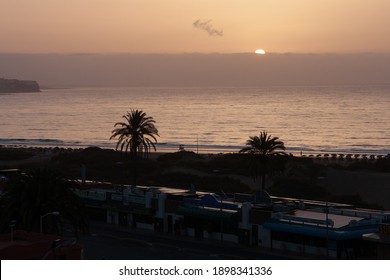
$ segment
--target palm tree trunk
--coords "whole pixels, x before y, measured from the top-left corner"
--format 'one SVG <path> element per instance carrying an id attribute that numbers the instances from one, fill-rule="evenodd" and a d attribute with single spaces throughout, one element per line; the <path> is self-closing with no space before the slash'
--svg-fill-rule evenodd
<path id="1" fill-rule="evenodd" d="M 137 157 L 136 154 L 133 160 L 133 182 L 135 188 L 137 184 L 137 162 L 138 164 L 137 159 Z"/>
<path id="2" fill-rule="evenodd" d="M 266 183 L 265 185 L 266 181 L 267 165 L 267 160 L 265 156 L 264 156 L 262 161 L 263 165 L 262 172 L 262 189 L 260 190 L 264 191 L 265 189 Z"/>

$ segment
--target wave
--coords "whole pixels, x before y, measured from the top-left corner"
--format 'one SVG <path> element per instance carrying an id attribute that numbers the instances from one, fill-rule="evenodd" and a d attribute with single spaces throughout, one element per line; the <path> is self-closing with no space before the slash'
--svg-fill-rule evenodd
<path id="1" fill-rule="evenodd" d="M 377 146 L 373 145 L 356 148 L 358 147 L 353 147 L 337 148 L 329 146 L 325 147 L 311 147 L 303 146 L 287 147 L 285 152 L 289 154 L 302 154 L 306 155 L 313 154 L 326 154 L 324 153 L 333 154 L 331 153 L 340 154 L 364 154 L 387 155 L 389 152 L 389 150 L 382 146 Z M 170 143 L 164 142 L 156 145 L 157 149 L 163 151 L 178 151 L 181 147 L 188 151 L 192 151 L 202 153 L 236 153 L 240 151 L 245 146 L 233 145 L 194 145 L 196 144 L 188 145 L 182 145 L 178 143 Z"/>
<path id="2" fill-rule="evenodd" d="M 57 139 L 38 138 L 38 139 L 18 138 L 0 138 L 0 145 L 12 145 L 33 146 L 61 146 L 65 145 L 65 142 L 61 140 Z"/>
<path id="3" fill-rule="evenodd" d="M 18 138 L 2 138 L 1 140 L 0 138 L 0 142 L 29 142 L 33 141 L 44 142 L 56 142 L 60 143 L 64 142 L 62 140 L 54 139 L 45 139 L 47 138 L 36 139 Z"/>

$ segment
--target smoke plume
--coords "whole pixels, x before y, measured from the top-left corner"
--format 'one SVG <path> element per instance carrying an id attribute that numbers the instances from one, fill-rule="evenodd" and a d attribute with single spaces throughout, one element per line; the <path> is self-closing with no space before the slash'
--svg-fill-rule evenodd
<path id="1" fill-rule="evenodd" d="M 208 33 L 210 37 L 211 36 L 223 36 L 223 30 L 219 30 L 215 29 L 211 23 L 211 20 L 201 22 L 200 18 L 193 23 L 194 28 L 196 28 L 204 31 Z"/>

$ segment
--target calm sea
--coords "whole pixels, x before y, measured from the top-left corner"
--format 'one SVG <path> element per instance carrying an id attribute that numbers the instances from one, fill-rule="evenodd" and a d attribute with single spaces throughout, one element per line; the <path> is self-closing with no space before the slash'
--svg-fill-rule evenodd
<path id="1" fill-rule="evenodd" d="M 202 152 L 228 152 L 237 151 L 244 146 L 249 136 L 258 135 L 260 131 L 265 130 L 284 141 L 289 152 L 312 154 L 323 152 L 348 153 L 387 154 L 390 150 L 390 85 L 383 86 L 260 87 L 256 88 L 136 88 L 90 88 L 48 89 L 38 93 L 22 93 L 0 94 L 0 145 L 79 147 L 94 146 L 115 148 L 115 141 L 108 141 L 115 122 L 122 121 L 122 117 L 129 109 L 141 109 L 154 118 L 160 134 L 158 151 L 177 150 L 180 145 L 184 145 L 184 149 Z"/>

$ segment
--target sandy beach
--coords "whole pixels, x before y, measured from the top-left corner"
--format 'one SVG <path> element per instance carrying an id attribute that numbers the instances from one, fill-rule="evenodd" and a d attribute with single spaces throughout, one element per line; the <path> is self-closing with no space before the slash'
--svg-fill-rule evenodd
<path id="1" fill-rule="evenodd" d="M 324 186 L 327 190 L 336 195 L 360 195 L 360 197 L 369 203 L 383 206 L 386 210 L 390 210 L 390 173 L 383 173 L 364 170 L 355 171 L 343 170 L 339 170 L 329 167 L 326 180 L 325 178 Z"/>
<path id="2" fill-rule="evenodd" d="M 139 176 L 140 183 L 145 184 L 164 185 L 178 187 L 187 187 L 191 184 L 196 184 L 200 189 L 219 192 L 220 190 L 236 192 L 253 192 L 259 188 L 259 182 L 254 181 L 252 177 L 247 173 L 245 164 L 238 163 L 234 154 L 198 154 L 191 152 L 178 153 L 152 152 L 147 160 L 142 162 L 141 170 Z M 17 147 L 9 148 L 1 147 L 0 152 L 0 169 L 18 168 L 22 169 L 40 166 L 48 166 L 62 170 L 70 178 L 77 179 L 80 175 L 80 163 L 86 164 L 88 179 L 112 181 L 114 183 L 130 183 L 131 179 L 127 165 L 128 158 L 122 153 L 97 148 L 79 149 L 44 148 L 33 148 Z M 317 176 L 315 184 L 323 188 L 335 197 L 358 196 L 364 202 L 390 211 L 390 171 L 384 172 L 375 171 L 375 161 L 352 160 L 348 162 L 342 160 L 342 166 L 328 161 L 320 161 L 316 159 L 293 157 L 297 160 L 304 165 L 306 169 L 314 167 L 321 172 L 320 176 L 314 173 L 304 176 Z M 278 177 L 271 177 L 268 183 L 268 187 L 277 181 Z M 295 197 L 300 198 L 301 194 L 297 192 Z M 329 197 L 323 197 L 324 201 Z"/>

